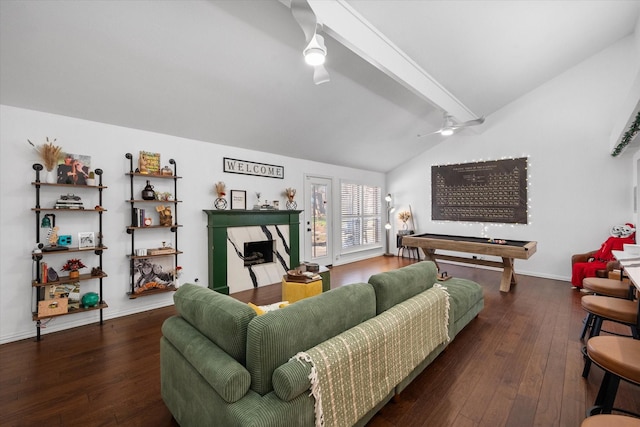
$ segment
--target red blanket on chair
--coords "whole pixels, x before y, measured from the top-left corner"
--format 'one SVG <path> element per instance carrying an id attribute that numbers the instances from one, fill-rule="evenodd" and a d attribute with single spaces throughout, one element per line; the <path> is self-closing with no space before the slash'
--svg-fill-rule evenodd
<path id="1" fill-rule="evenodd" d="M 594 255 L 593 260 L 589 262 L 577 263 L 573 264 L 572 271 L 572 285 L 582 289 L 582 280 L 587 277 L 596 277 L 596 270 L 606 269 L 608 261 L 614 261 L 614 257 L 611 251 L 618 250 L 623 250 L 623 244 L 635 244 L 635 232 L 633 234 L 627 237 L 610 237 L 604 242 L 600 248 Z"/>

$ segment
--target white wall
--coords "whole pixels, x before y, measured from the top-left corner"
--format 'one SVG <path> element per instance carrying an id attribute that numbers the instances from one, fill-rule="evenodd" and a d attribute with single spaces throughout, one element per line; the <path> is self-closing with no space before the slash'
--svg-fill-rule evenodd
<path id="1" fill-rule="evenodd" d="M 570 279 L 570 254 L 596 249 L 608 236 L 611 225 L 633 221 L 634 152 L 615 158 L 609 155 L 609 136 L 619 108 L 625 99 L 638 71 L 638 59 L 633 37 L 629 36 L 488 117 L 479 135 L 468 130 L 456 135 L 388 174 L 387 182 L 389 190 L 395 197 L 397 207 L 402 210 L 410 204 L 416 217 L 418 232 L 429 232 L 481 236 L 485 225 L 487 237 L 538 241 L 538 251 L 530 260 L 516 260 L 516 272 L 549 278 Z M 530 224 L 517 226 L 431 221 L 431 187 L 430 166 L 517 157 L 529 156 L 529 172 Z"/>
<path id="2" fill-rule="evenodd" d="M 170 157 L 176 160 L 179 177 L 179 199 L 185 201 L 179 205 L 179 247 L 185 253 L 178 258 L 184 272 L 180 282 L 192 282 L 197 278 L 202 286 L 207 286 L 207 237 L 205 209 L 214 209 L 214 182 L 224 181 L 229 189 L 247 190 L 247 205 L 255 203 L 255 191 L 261 191 L 263 200 L 281 200 L 281 208 L 285 205 L 284 189 L 291 186 L 298 189 L 298 206 L 304 196 L 303 173 L 334 177 L 334 188 L 338 188 L 340 178 L 385 187 L 384 174 L 335 166 L 143 131 L 6 106 L 0 106 L 0 235 L 0 343 L 35 336 L 35 324 L 31 319 L 33 296 L 30 284 L 32 265 L 30 255 L 35 243 L 35 215 L 31 210 L 35 204 L 35 191 L 31 183 L 36 178 L 32 166 L 39 158 L 26 142 L 43 143 L 46 136 L 57 138 L 64 151 L 92 155 L 92 166 L 104 169 L 104 185 L 109 186 L 104 192 L 104 244 L 109 248 L 104 252 L 103 267 L 108 276 L 104 281 L 103 297 L 109 306 L 104 312 L 105 319 L 121 316 L 172 304 L 172 294 L 161 294 L 130 300 L 126 294 L 129 288 L 129 266 L 130 238 L 124 229 L 130 222 L 129 197 L 129 164 L 124 154 L 131 151 L 136 161 L 139 150 L 160 152 L 165 165 Z M 229 157 L 284 166 L 285 180 L 222 173 L 222 157 Z M 77 231 L 97 231 L 97 222 L 82 214 L 57 214 L 57 221 L 61 234 L 76 235 Z M 98 321 L 97 311 L 54 318 L 42 334 Z M 367 253 L 335 258 L 335 265 L 361 257 L 382 254 L 383 247 Z M 148 230 L 149 247 L 157 245 L 170 234 Z M 86 290 L 97 290 L 97 281 L 80 282 Z M 92 201 L 91 192 L 83 190 L 83 200 Z M 95 257 L 87 254 L 82 261 L 94 262 Z M 334 241 L 339 241 L 339 230 L 334 230 Z M 136 232 L 136 240 L 145 238 L 142 232 Z M 338 204 L 334 203 L 334 215 L 338 215 Z M 51 192 L 64 192 L 54 187 Z"/>
<path id="3" fill-rule="evenodd" d="M 516 261 L 517 272 L 544 277 L 568 279 L 570 275 L 569 258 L 571 254 L 596 248 L 607 236 L 611 225 L 634 220 L 632 191 L 636 183 L 635 163 L 639 153 L 628 152 L 615 159 L 609 155 L 608 137 L 618 111 L 638 71 L 638 54 L 632 37 L 628 37 L 490 116 L 479 135 L 469 131 L 454 136 L 386 176 L 382 174 L 352 169 L 98 123 L 6 106 L 0 106 L 0 295 L 0 343 L 34 336 L 35 328 L 31 315 L 33 302 L 30 255 L 34 242 L 35 215 L 31 210 L 35 202 L 32 165 L 38 159 L 25 140 L 43 143 L 45 136 L 56 137 L 65 151 L 92 155 L 92 165 L 105 170 L 104 221 L 105 244 L 104 269 L 110 276 L 104 280 L 105 320 L 172 304 L 171 293 L 129 300 L 126 294 L 129 285 L 128 258 L 130 240 L 124 229 L 129 221 L 129 200 L 128 162 L 123 155 L 144 150 L 160 152 L 165 160 L 171 157 L 177 161 L 180 186 L 179 222 L 185 226 L 180 229 L 180 263 L 184 268 L 183 282 L 199 279 L 200 285 L 207 285 L 206 217 L 202 209 L 213 209 L 213 183 L 225 180 L 228 189 L 244 189 L 251 204 L 254 191 L 260 191 L 266 200 L 280 200 L 284 206 L 284 187 L 295 187 L 303 198 L 303 173 L 334 177 L 334 188 L 338 188 L 341 179 L 377 185 L 394 195 L 395 215 L 411 205 L 417 231 L 482 235 L 484 225 L 430 221 L 430 165 L 527 156 L 530 160 L 530 224 L 525 226 L 486 225 L 488 235 L 495 238 L 530 239 L 538 241 L 538 252 L 528 261 Z M 223 156 L 285 166 L 285 180 L 224 174 L 221 169 Z M 42 333 L 51 332 L 97 321 L 97 313 L 87 313 L 55 318 Z M 335 265 L 383 253 L 383 247 L 376 251 L 335 258 Z M 88 225 L 79 219 L 79 230 L 69 231 L 75 226 L 58 220 L 64 234 L 87 230 Z M 339 204 L 334 202 L 334 215 L 337 220 Z M 393 236 L 401 224 L 394 220 Z M 333 229 L 334 240 L 339 241 L 338 229 Z"/>

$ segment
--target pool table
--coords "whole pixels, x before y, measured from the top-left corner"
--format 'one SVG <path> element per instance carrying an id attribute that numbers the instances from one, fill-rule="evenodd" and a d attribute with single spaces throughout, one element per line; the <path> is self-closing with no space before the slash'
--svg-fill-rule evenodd
<path id="1" fill-rule="evenodd" d="M 533 241 L 501 240 L 492 241 L 487 238 L 434 234 L 403 235 L 402 245 L 409 247 L 418 247 L 422 249 L 427 259 L 433 261 L 437 264 L 438 259 L 495 267 L 503 269 L 500 291 L 509 292 L 512 284 L 516 285 L 517 281 L 514 269 L 514 259 L 529 259 L 536 251 L 537 242 Z M 471 253 L 481 255 L 497 256 L 502 258 L 502 262 L 435 253 L 438 249 L 451 251 Z"/>

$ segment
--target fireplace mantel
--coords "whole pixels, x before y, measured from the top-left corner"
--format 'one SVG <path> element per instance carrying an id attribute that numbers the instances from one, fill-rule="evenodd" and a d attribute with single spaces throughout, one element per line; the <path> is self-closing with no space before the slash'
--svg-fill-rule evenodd
<path id="1" fill-rule="evenodd" d="M 220 293 L 229 294 L 229 288 L 227 280 L 227 228 L 234 227 L 245 227 L 279 225 L 288 225 L 289 235 L 289 262 L 288 269 L 297 267 L 300 263 L 300 245 L 299 216 L 302 210 L 202 210 L 207 214 L 208 222 L 208 251 L 209 257 L 208 276 L 209 282 L 208 287 Z"/>

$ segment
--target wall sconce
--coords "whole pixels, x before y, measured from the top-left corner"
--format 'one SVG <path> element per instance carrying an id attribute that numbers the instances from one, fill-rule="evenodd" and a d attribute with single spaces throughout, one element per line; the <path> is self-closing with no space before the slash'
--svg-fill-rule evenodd
<path id="1" fill-rule="evenodd" d="M 392 253 L 390 253 L 390 231 L 392 227 L 390 222 L 391 214 L 395 209 L 392 205 L 392 197 L 390 193 L 385 196 L 385 200 L 387 203 L 387 220 L 385 225 L 386 233 L 386 251 L 383 256 L 396 256 Z"/>

